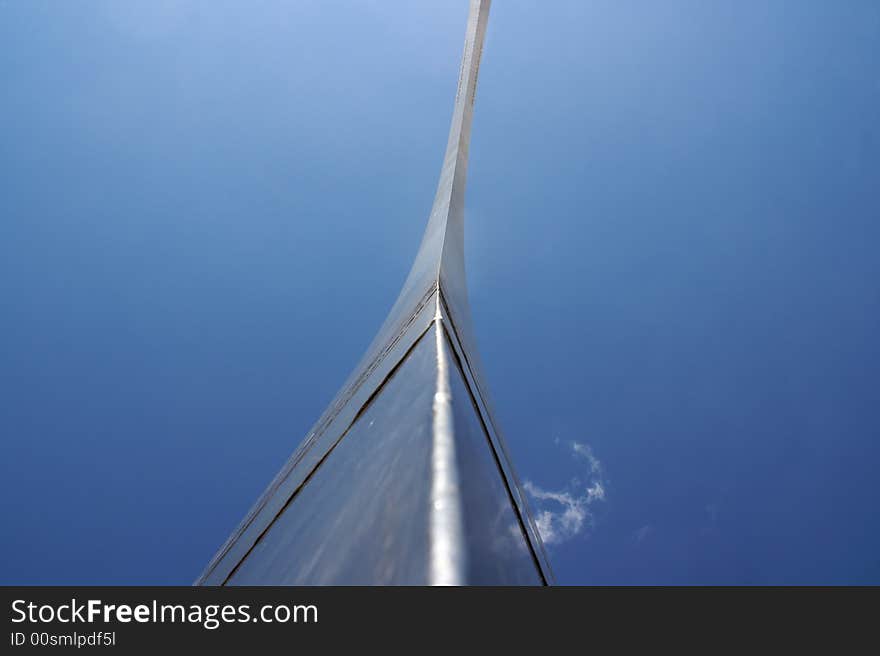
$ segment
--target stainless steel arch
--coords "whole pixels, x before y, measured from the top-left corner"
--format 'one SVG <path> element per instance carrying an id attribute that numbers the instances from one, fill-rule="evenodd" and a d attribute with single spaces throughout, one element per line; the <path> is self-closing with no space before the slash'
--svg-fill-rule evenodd
<path id="1" fill-rule="evenodd" d="M 490 584 L 552 583 L 552 574 L 540 537 L 513 468 L 491 406 L 473 336 L 464 265 L 464 200 L 469 145 L 479 67 L 491 0 L 472 0 L 449 140 L 431 214 L 417 256 L 395 304 L 370 347 L 339 393 L 233 534 L 214 557 L 195 584 Z"/>

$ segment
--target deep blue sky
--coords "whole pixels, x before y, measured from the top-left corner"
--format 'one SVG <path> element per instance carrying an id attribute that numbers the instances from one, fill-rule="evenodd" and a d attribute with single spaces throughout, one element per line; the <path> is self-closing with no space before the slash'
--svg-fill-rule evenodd
<path id="1" fill-rule="evenodd" d="M 467 262 L 477 336 L 497 410 L 517 468 L 536 488 L 568 494 L 588 514 L 580 529 L 550 549 L 560 583 L 880 583 L 880 516 L 877 512 L 880 443 L 880 5 L 874 0 L 705 0 L 653 2 L 562 0 L 553 3 L 496 0 L 492 10 L 476 106 L 467 206 Z M 100 1 L 0 0 L 0 521 L 0 583 L 190 583 L 329 402 L 378 328 L 404 279 L 430 209 L 452 109 L 467 1 Z M 571 444 L 588 444 L 601 466 L 593 473 Z M 579 503 L 599 480 L 606 498 Z"/>

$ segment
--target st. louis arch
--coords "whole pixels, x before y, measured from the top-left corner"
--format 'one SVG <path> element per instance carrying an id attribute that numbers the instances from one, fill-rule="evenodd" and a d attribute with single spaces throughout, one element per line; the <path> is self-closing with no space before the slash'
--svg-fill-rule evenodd
<path id="1" fill-rule="evenodd" d="M 479 65 L 491 0 L 472 0 L 448 144 L 432 211 L 415 262 L 390 313 L 363 358 L 319 420 L 195 583 L 206 585 L 319 585 L 352 584 L 459 585 L 550 584 L 553 578 L 540 537 L 515 474 L 489 400 L 473 335 L 464 266 L 464 201 L 469 145 Z"/>

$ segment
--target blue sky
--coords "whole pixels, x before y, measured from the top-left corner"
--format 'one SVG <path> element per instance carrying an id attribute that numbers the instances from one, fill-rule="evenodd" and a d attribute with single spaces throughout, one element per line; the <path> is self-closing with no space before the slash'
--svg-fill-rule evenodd
<path id="1" fill-rule="evenodd" d="M 553 4 L 496 0 L 492 9 L 477 98 L 467 198 L 467 262 L 476 333 L 496 407 L 517 467 L 557 532 L 550 554 L 560 583 L 880 583 L 877 463 L 880 455 L 880 93 L 880 5 L 871 0 L 629 2 L 562 0 Z M 323 410 L 361 355 L 396 297 L 424 229 L 445 146 L 467 9 L 467 2 L 214 0 L 198 2 L 0 0 L 0 516 L 6 529 L 0 548 L 0 583 L 174 584 L 192 581 Z M 567 507 L 582 521 L 562 521 Z"/>

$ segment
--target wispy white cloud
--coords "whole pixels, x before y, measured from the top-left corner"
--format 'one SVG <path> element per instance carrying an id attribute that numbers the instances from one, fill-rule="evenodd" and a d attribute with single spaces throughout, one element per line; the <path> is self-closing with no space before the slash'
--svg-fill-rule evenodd
<path id="1" fill-rule="evenodd" d="M 581 533 L 591 524 L 592 518 L 591 506 L 598 501 L 604 501 L 606 494 L 606 488 L 602 465 L 587 444 L 572 441 L 569 444 L 573 458 L 587 464 L 587 470 L 584 478 L 575 478 L 564 488 L 557 491 L 544 489 L 528 480 L 524 483 L 525 491 L 530 495 L 537 509 L 535 522 L 545 544 L 559 544 Z M 555 443 L 560 443 L 557 437 Z"/>
<path id="2" fill-rule="evenodd" d="M 643 526 L 635 531 L 633 534 L 633 538 L 636 543 L 640 544 L 650 537 L 654 530 L 652 525 L 648 524 Z"/>

